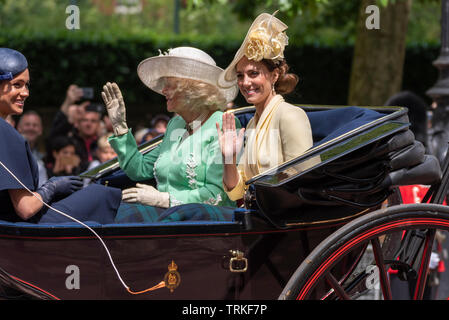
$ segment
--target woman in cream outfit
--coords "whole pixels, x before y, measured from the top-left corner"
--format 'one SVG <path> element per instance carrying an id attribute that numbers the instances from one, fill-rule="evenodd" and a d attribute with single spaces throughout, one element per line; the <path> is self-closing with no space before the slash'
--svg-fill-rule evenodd
<path id="1" fill-rule="evenodd" d="M 245 181 L 265 171 L 300 155 L 312 146 L 313 142 L 311 129 L 308 117 L 303 110 L 284 101 L 282 94 L 287 94 L 293 91 L 298 81 L 298 77 L 288 72 L 288 66 L 283 55 L 284 49 L 288 42 L 288 38 L 284 32 L 288 27 L 272 15 L 263 13 L 255 19 L 233 61 L 219 77 L 219 86 L 224 88 L 229 87 L 237 82 L 240 91 L 248 103 L 253 104 L 256 110 L 255 114 L 248 124 L 246 130 L 246 143 L 242 156 L 237 167 L 237 157 L 243 145 L 244 128 L 237 133 L 235 126 L 233 113 L 225 113 L 223 117 L 223 131 L 217 126 L 224 163 L 223 183 L 230 200 L 236 200 L 242 198 L 246 189 Z"/>

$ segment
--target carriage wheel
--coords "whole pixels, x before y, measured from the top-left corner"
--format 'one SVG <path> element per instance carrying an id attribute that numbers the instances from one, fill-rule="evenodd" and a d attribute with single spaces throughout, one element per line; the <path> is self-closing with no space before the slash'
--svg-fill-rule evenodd
<path id="1" fill-rule="evenodd" d="M 391 246 L 391 239 L 395 239 L 406 230 L 427 230 L 423 244 L 416 260 L 416 282 L 413 299 L 422 299 L 429 270 L 428 266 L 434 238 L 436 230 L 449 230 L 449 207 L 435 204 L 413 204 L 409 205 L 400 205 L 378 210 L 354 220 L 342 227 L 319 244 L 301 264 L 290 279 L 280 296 L 279 299 L 353 299 L 358 298 L 363 290 L 373 289 L 369 286 L 379 282 L 383 299 L 388 300 L 392 298 L 391 287 L 387 270 L 395 257 L 384 255 Z M 350 276 L 341 276 L 345 273 L 341 271 L 343 262 L 350 256 L 367 246 L 371 247 L 374 257 L 371 262 L 364 266 L 355 269 Z M 399 247 L 399 242 L 395 247 Z"/>

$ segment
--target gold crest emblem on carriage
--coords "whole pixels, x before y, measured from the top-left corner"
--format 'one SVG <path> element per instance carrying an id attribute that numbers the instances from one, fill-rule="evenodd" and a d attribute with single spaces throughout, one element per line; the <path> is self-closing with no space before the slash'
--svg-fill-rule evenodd
<path id="1" fill-rule="evenodd" d="M 178 267 L 174 262 L 173 259 L 170 265 L 168 265 L 168 272 L 165 274 L 164 279 L 165 286 L 172 292 L 178 287 L 181 281 L 181 277 L 179 272 L 177 271 Z"/>

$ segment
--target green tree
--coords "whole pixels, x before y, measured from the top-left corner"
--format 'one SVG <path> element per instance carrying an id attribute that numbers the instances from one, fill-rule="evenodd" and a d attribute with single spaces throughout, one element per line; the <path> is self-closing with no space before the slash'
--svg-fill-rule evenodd
<path id="1" fill-rule="evenodd" d="M 365 9 L 370 5 L 376 4 L 376 0 L 362 0 L 360 5 L 353 61 L 350 80 L 348 104 L 353 105 L 383 105 L 388 98 L 401 90 L 403 69 L 405 54 L 408 21 L 412 0 L 404 0 L 392 2 L 385 6 L 380 6 L 379 11 L 379 29 L 368 29 L 366 23 L 368 17 Z"/>
<path id="2" fill-rule="evenodd" d="M 234 1 L 228 0 L 230 4 L 241 19 L 252 20 L 260 12 L 274 12 L 276 8 L 280 10 L 279 17 L 289 25 L 289 36 L 292 41 L 318 42 L 324 40 L 328 44 L 338 45 L 354 44 L 354 50 L 348 97 L 348 105 L 381 105 L 393 94 L 401 90 L 403 69 L 409 22 L 409 18 L 412 8 L 412 0 L 358 0 L 354 1 L 340 0 L 309 0 L 305 1 L 283 0 L 244 0 Z M 435 18 L 419 20 L 419 25 L 414 24 L 411 42 L 421 40 L 425 35 L 425 40 L 435 39 L 439 25 Z M 434 5 L 439 1 L 414 0 L 418 7 L 414 14 L 414 19 L 424 12 L 429 18 L 429 12 L 435 16 L 435 10 L 438 14 L 439 7 Z M 366 24 L 367 16 L 366 9 L 370 5 L 378 6 L 380 15 L 379 19 L 380 25 L 379 29 L 367 29 Z M 191 7 L 209 5 L 213 0 L 190 0 Z"/>

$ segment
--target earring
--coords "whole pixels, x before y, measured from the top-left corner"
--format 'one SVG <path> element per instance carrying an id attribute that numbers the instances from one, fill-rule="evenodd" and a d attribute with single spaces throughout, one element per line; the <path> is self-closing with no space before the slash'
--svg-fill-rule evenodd
<path id="1" fill-rule="evenodd" d="M 272 86 L 272 90 L 273 94 L 276 94 L 275 87 L 275 83 L 273 83 Z"/>

